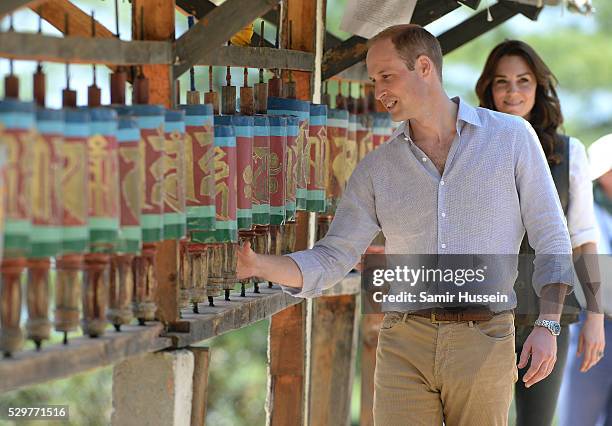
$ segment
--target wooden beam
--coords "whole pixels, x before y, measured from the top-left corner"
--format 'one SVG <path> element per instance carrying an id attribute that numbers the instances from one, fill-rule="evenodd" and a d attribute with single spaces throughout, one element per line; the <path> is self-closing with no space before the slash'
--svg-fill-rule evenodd
<path id="1" fill-rule="evenodd" d="M 80 37 L 57 37 L 30 33 L 4 32 L 0 34 L 0 57 L 4 57 L 16 59 L 55 62 L 69 62 L 74 63 L 126 65 L 145 64 L 172 64 L 172 44 L 165 42 L 141 41 L 121 41 L 115 38 L 104 38 L 96 39 Z"/>
<path id="2" fill-rule="evenodd" d="M 488 10 L 482 10 L 466 20 L 437 37 L 438 38 L 444 55 L 449 53 L 481 35 L 502 24 L 516 15 L 521 13 L 532 19 L 536 19 L 541 9 L 533 6 L 521 5 L 517 3 L 508 1 L 500 1 L 491 7 L 489 11 L 493 18 L 492 22 L 487 20 Z"/>
<path id="3" fill-rule="evenodd" d="M 233 35 L 255 19 L 277 5 L 277 0 L 228 0 L 220 6 L 214 9 L 175 42 L 175 53 L 177 65 L 174 66 L 174 78 L 178 78 L 191 67 L 197 64 L 210 53 L 226 42 Z"/>
<path id="4" fill-rule="evenodd" d="M 9 14 L 20 8 L 28 6 L 34 6 L 43 0 L 3 0 L 0 3 L 0 19 Z"/>
<path id="5" fill-rule="evenodd" d="M 120 332 L 109 331 L 99 338 L 92 339 L 86 336 L 70 339 L 68 346 L 60 343 L 43 347 L 42 351 L 38 352 L 33 350 L 14 353 L 13 358 L 0 360 L 0 393 L 69 376 L 92 369 L 114 364 L 130 357 L 171 347 L 171 339 L 158 337 L 164 328 L 161 323 L 147 323 L 146 327 L 131 325 L 123 325 Z"/>
<path id="6" fill-rule="evenodd" d="M 69 24 L 69 36 L 92 37 L 91 20 L 91 16 L 86 13 L 68 0 L 48 0 L 38 6 L 34 4 L 29 6 L 34 12 L 39 13 L 41 17 L 61 32 L 65 34 L 65 14 L 68 14 Z M 96 34 L 96 38 L 115 38 L 115 34 L 99 22 L 95 20 Z"/>
<path id="7" fill-rule="evenodd" d="M 322 297 L 313 301 L 310 362 L 309 417 L 308 424 L 314 426 L 339 425 L 350 425 L 350 409 L 352 393 L 352 385 L 354 373 L 358 323 L 354 320 L 358 317 L 357 303 L 354 295 Z"/>
<path id="8" fill-rule="evenodd" d="M 294 425 L 302 425 L 304 420 L 305 374 L 305 363 L 306 351 L 305 342 L 306 320 L 306 302 L 302 300 L 299 304 L 292 306 L 273 316 L 270 323 L 269 336 L 269 385 L 267 402 L 268 406 L 266 412 L 268 417 L 266 424 L 271 426 Z"/>
<path id="9" fill-rule="evenodd" d="M 327 50 L 324 55 L 322 69 L 322 76 L 323 80 L 327 80 L 347 68 L 365 59 L 367 51 L 367 40 L 358 36 L 353 36 L 343 42 L 337 47 Z M 452 0 L 422 0 L 417 3 L 412 18 L 411 22 L 424 26 L 436 20 L 459 7 L 459 2 Z"/>
<path id="10" fill-rule="evenodd" d="M 207 393 L 209 367 L 210 363 L 210 351 L 208 347 L 190 347 L 189 350 L 193 353 L 194 357 L 193 388 L 192 401 L 191 420 L 190 424 L 196 426 L 204 426 L 206 417 L 207 401 L 208 391 Z"/>
<path id="11" fill-rule="evenodd" d="M 373 426 L 373 407 L 374 385 L 374 374 L 376 363 L 376 354 L 379 330 L 384 316 L 383 314 L 367 314 L 362 316 L 361 327 L 361 393 L 360 397 L 361 403 L 359 424 L 362 426 Z"/>
<path id="12" fill-rule="evenodd" d="M 461 3 L 473 9 L 473 10 L 477 10 L 481 2 L 481 0 L 457 0 Z"/>
<path id="13" fill-rule="evenodd" d="M 314 57 L 312 53 L 290 50 L 269 48 L 228 46 L 222 46 L 209 54 L 200 60 L 197 65 L 207 65 L 230 66 L 241 67 L 246 66 L 254 68 L 270 68 L 288 69 L 306 71 L 314 71 Z"/>

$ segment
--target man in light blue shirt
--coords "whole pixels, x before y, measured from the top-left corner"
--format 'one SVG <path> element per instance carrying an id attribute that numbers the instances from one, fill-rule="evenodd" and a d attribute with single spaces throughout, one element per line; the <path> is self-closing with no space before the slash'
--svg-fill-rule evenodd
<path id="1" fill-rule="evenodd" d="M 378 99 L 387 108 L 393 120 L 404 122 L 384 145 L 363 158 L 350 179 L 327 235 L 311 249 L 284 256 L 256 255 L 247 244 L 238 251 L 238 277 L 259 276 L 282 285 L 284 289 L 298 297 L 316 297 L 343 278 L 353 267 L 380 229 L 386 237 L 386 254 L 485 254 L 516 255 L 526 229 L 536 253 L 534 288 L 542 299 L 539 323 L 525 344 L 519 365 L 522 369 L 532 359 L 525 380 L 527 387 L 545 378 L 555 365 L 556 347 L 554 322 L 558 323 L 562 301 L 573 281 L 572 267 L 563 261 L 571 254 L 571 244 L 556 191 L 541 146 L 530 124 L 521 118 L 470 106 L 460 99 L 449 99 L 442 86 L 442 53 L 435 36 L 415 24 L 390 27 L 371 40 L 366 63 Z M 379 339 L 375 377 L 374 423 L 382 425 L 480 425 L 506 425 L 517 370 L 514 349 L 512 302 L 501 310 L 447 311 L 425 306 L 386 314 Z M 517 273 L 503 277 L 510 293 Z"/>

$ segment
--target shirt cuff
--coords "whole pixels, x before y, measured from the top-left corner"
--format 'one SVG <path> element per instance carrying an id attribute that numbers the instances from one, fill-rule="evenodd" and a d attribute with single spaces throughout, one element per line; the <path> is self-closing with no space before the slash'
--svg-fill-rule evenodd
<path id="1" fill-rule="evenodd" d="M 577 247 L 589 242 L 596 243 L 598 242 L 598 234 L 596 229 L 593 228 L 586 230 L 570 236 L 572 247 Z"/>
<path id="2" fill-rule="evenodd" d="M 534 276 L 534 290 L 539 298 L 541 295 L 541 291 L 544 286 L 551 284 L 565 284 L 570 286 L 566 295 L 571 294 L 576 284 L 576 278 L 571 255 L 541 255 L 540 265 L 536 265 L 536 270 Z M 536 262 L 538 262 L 538 257 L 536 254 Z"/>
<path id="3" fill-rule="evenodd" d="M 323 269 L 319 262 L 307 251 L 301 251 L 285 255 L 293 260 L 301 271 L 303 284 L 301 288 L 289 287 L 281 284 L 281 289 L 285 292 L 295 297 L 306 298 L 312 298 L 321 296 L 322 290 L 317 284 L 319 283 L 322 275 Z"/>

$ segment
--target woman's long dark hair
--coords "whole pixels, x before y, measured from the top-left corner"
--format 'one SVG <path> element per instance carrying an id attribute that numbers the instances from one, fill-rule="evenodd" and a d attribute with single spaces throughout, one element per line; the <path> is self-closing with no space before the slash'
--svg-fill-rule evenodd
<path id="1" fill-rule="evenodd" d="M 529 121 L 537 133 L 547 159 L 551 165 L 560 163 L 561 157 L 555 153 L 555 145 L 560 142 L 557 136 L 557 132 L 563 121 L 560 104 L 556 91 L 557 80 L 548 67 L 532 47 L 522 41 L 514 40 L 506 40 L 495 47 L 489 55 L 475 89 L 481 106 L 492 110 L 496 110 L 492 94 L 492 84 L 497 66 L 501 58 L 505 56 L 517 56 L 523 58 L 527 63 L 535 76 L 537 84 L 534 105 L 530 113 Z"/>

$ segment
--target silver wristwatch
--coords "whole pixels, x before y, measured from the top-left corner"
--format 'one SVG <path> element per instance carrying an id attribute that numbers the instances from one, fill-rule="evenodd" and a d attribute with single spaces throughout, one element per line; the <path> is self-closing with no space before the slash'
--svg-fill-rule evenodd
<path id="1" fill-rule="evenodd" d="M 559 322 L 551 320 L 545 320 L 539 319 L 535 321 L 534 325 L 548 329 L 553 336 L 557 336 L 560 334 L 561 328 Z"/>

